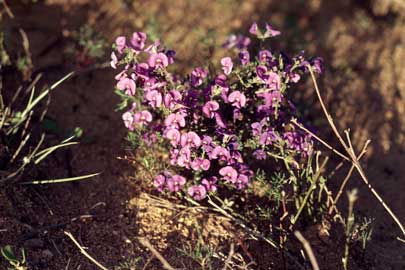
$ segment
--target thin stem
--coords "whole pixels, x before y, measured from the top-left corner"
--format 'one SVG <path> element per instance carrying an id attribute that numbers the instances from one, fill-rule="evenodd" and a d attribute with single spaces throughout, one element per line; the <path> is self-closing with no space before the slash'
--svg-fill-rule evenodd
<path id="1" fill-rule="evenodd" d="M 311 66 L 309 64 L 308 67 L 315 89 L 317 95 L 322 108 L 331 128 L 351 159 L 352 164 L 353 164 L 361 177 L 362 180 L 367 186 L 372 193 L 377 199 L 396 223 L 402 232 L 403 236 L 405 236 L 405 229 L 404 227 L 397 217 L 390 208 L 384 201 L 381 197 L 370 184 L 367 177 L 360 164 L 358 158 L 354 154 L 354 150 L 347 145 L 346 144 L 342 137 L 339 133 L 334 123 L 332 118 L 329 114 L 323 102 L 314 73 Z M 396 238 L 400 239 L 399 237 Z"/>
<path id="2" fill-rule="evenodd" d="M 315 256 L 313 252 L 310 244 L 299 231 L 295 231 L 294 234 L 301 243 L 303 246 L 309 258 L 313 270 L 318 270 L 320 269 L 317 261 Z"/>
<path id="3" fill-rule="evenodd" d="M 81 253 L 97 266 L 101 269 L 104 270 L 108 270 L 108 268 L 107 268 L 100 263 L 87 253 L 85 249 L 80 245 L 70 232 L 64 231 L 64 234 L 68 236 L 72 241 L 79 249 Z"/>

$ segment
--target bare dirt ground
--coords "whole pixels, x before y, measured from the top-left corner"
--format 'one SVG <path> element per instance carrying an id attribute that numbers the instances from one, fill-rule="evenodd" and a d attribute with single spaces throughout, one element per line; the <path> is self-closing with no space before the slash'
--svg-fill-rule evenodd
<path id="1" fill-rule="evenodd" d="M 372 183 L 404 223 L 405 219 L 405 197 L 402 193 L 405 187 L 405 116 L 405 19 L 395 6 L 381 10 L 365 1 L 284 1 L 144 1 L 126 5 L 123 1 L 49 0 L 33 5 L 14 4 L 10 5 L 17 19 L 8 25 L 12 31 L 18 26 L 24 28 L 29 37 L 35 67 L 45 75 L 44 82 L 52 82 L 74 67 L 73 61 L 62 51 L 68 42 L 63 37 L 64 30 L 76 30 L 85 23 L 90 23 L 111 42 L 116 35 L 151 27 L 162 36 L 163 41 L 177 50 L 181 67 L 193 62 L 193 66 L 204 61 L 204 49 L 199 43 L 209 29 L 214 29 L 220 38 L 233 31 L 245 32 L 252 21 L 269 21 L 285 33 L 280 45 L 293 53 L 305 48 L 309 55 L 320 55 L 325 59 L 326 71 L 321 83 L 327 102 L 340 128 L 351 128 L 353 140 L 358 150 L 367 137 L 372 140 L 372 145 L 364 161 Z M 141 181 L 131 166 L 116 158 L 123 155 L 125 131 L 119 113 L 113 112 L 118 99 L 113 94 L 114 74 L 110 69 L 92 71 L 74 78 L 53 92 L 49 115 L 63 128 L 81 126 L 87 139 L 69 154 L 59 156 L 50 161 L 52 176 L 63 177 L 102 171 L 94 180 L 53 186 L 10 188 L 0 193 L 0 227 L 8 230 L 0 232 L 0 245 L 8 243 L 25 248 L 35 269 L 82 269 L 96 269 L 72 244 L 61 230 L 69 230 L 102 264 L 112 267 L 140 256 L 146 261 L 151 256 L 139 246 L 136 237 L 147 236 L 173 266 L 194 269 L 195 264 L 180 257 L 175 248 L 194 241 L 199 227 L 203 228 L 204 238 L 221 244 L 226 255 L 231 239 L 244 236 L 227 219 L 195 212 L 181 213 L 175 206 L 163 207 L 152 200 L 140 187 Z M 353 262 L 352 269 L 405 269 L 405 246 L 394 240 L 400 232 L 378 203 L 365 188 L 360 188 L 359 212 L 376 218 L 373 239 L 362 263 Z M 322 242 L 314 237 L 316 255 L 325 269 L 340 269 L 340 253 L 332 242 Z M 277 269 L 278 261 L 276 252 L 260 243 L 250 243 L 253 256 L 261 265 L 261 269 Z M 302 94 L 310 106 L 316 102 L 309 84 Z M 161 269 L 158 261 L 152 260 L 147 269 Z M 330 132 L 322 129 L 321 137 L 333 139 Z M 352 186 L 363 186 L 359 178 L 353 177 Z M 320 111 L 317 106 L 313 105 L 312 111 Z M 342 178 L 337 177 L 331 181 L 340 182 Z M 308 113 L 314 120 L 316 113 Z M 307 237 L 312 239 L 308 229 Z"/>

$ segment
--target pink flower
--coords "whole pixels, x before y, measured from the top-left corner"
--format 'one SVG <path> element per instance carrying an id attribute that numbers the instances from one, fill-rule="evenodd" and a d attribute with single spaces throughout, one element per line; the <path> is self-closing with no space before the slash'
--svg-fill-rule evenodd
<path id="1" fill-rule="evenodd" d="M 116 38 L 115 43 L 117 50 L 120 54 L 121 54 L 126 47 L 126 40 L 125 36 L 120 36 Z"/>
<path id="2" fill-rule="evenodd" d="M 249 30 L 249 33 L 253 34 L 251 35 L 256 35 L 257 37 L 258 33 L 258 26 L 256 22 L 254 22 L 251 26 Z"/>
<path id="3" fill-rule="evenodd" d="M 136 86 L 135 81 L 130 78 L 126 77 L 121 77 L 118 83 L 117 84 L 117 88 L 120 90 L 125 91 L 125 94 L 132 96 L 135 95 L 136 91 Z"/>
<path id="4" fill-rule="evenodd" d="M 145 45 L 145 42 L 147 38 L 146 34 L 142 32 L 134 32 L 130 41 L 131 44 L 134 49 L 139 51 L 142 50 Z"/>
<path id="5" fill-rule="evenodd" d="M 161 175 L 157 175 L 154 179 L 153 183 L 155 187 L 156 187 L 158 191 L 162 192 L 165 186 L 166 182 L 166 178 L 165 176 L 160 174 Z"/>
<path id="6" fill-rule="evenodd" d="M 117 66 L 118 61 L 117 57 L 113 51 L 111 54 L 111 59 L 110 64 L 113 69 L 116 69 L 117 68 L 116 64 Z"/>
<path id="7" fill-rule="evenodd" d="M 135 113 L 134 118 L 134 123 L 137 124 L 142 125 L 146 125 L 152 121 L 152 116 L 150 112 L 146 110 L 143 110 L 143 111 Z"/>
<path id="8" fill-rule="evenodd" d="M 153 91 L 148 91 L 145 95 L 146 100 L 150 101 L 149 102 L 149 105 L 154 108 L 159 107 L 161 106 L 162 102 L 162 95 L 156 90 L 151 90 Z"/>
<path id="9" fill-rule="evenodd" d="M 272 56 L 271 52 L 267 50 L 261 50 L 259 53 L 258 57 L 260 62 L 269 62 L 267 61 L 271 60 Z"/>
<path id="10" fill-rule="evenodd" d="M 173 147 L 177 147 L 180 141 L 180 132 L 176 129 L 170 129 L 165 133 L 165 137 L 170 140 L 170 142 Z"/>
<path id="11" fill-rule="evenodd" d="M 176 104 L 181 100 L 181 95 L 179 91 L 175 90 L 172 90 L 164 96 L 164 103 L 166 108 L 170 109 L 174 109 Z"/>
<path id="12" fill-rule="evenodd" d="M 188 188 L 188 194 L 196 200 L 201 200 L 205 198 L 207 194 L 207 192 L 206 188 L 202 185 L 198 185 L 196 186 L 192 186 Z"/>
<path id="13" fill-rule="evenodd" d="M 264 37 L 274 37 L 280 35 L 281 33 L 280 31 L 276 30 L 270 25 L 266 23 L 266 32 L 264 33 Z"/>
<path id="14" fill-rule="evenodd" d="M 194 87 L 200 86 L 203 82 L 203 79 L 207 77 L 208 73 L 207 71 L 200 67 L 198 67 L 194 69 L 191 74 L 191 85 Z"/>
<path id="15" fill-rule="evenodd" d="M 210 161 L 207 159 L 197 158 L 191 162 L 191 168 L 196 171 L 202 170 L 207 171 L 210 167 Z"/>
<path id="16" fill-rule="evenodd" d="M 225 75 L 229 75 L 231 72 L 233 67 L 233 63 L 231 58 L 229 57 L 225 57 L 221 59 L 221 61 L 222 69 Z"/>
<path id="17" fill-rule="evenodd" d="M 152 53 L 149 58 L 148 61 L 149 66 L 153 68 L 163 68 L 168 66 L 168 57 L 163 53 Z"/>
<path id="18" fill-rule="evenodd" d="M 191 161 L 191 152 L 189 147 L 187 146 L 180 149 L 179 154 L 177 158 L 177 165 L 181 167 L 185 167 L 189 168 L 189 164 Z"/>
<path id="19" fill-rule="evenodd" d="M 210 158 L 213 159 L 227 160 L 230 159 L 230 155 L 229 151 L 225 148 L 220 146 L 216 146 L 211 153 L 211 154 Z"/>
<path id="20" fill-rule="evenodd" d="M 218 180 L 216 176 L 212 176 L 212 177 L 202 179 L 201 183 L 203 184 L 208 192 L 214 192 L 218 189 L 217 188 L 216 184 Z"/>
<path id="21" fill-rule="evenodd" d="M 245 174 L 240 174 L 236 180 L 235 183 L 234 183 L 237 189 L 242 189 L 248 185 L 249 180 L 248 176 L 244 175 Z"/>
<path id="22" fill-rule="evenodd" d="M 167 117 L 164 122 L 166 127 L 170 127 L 175 128 L 184 127 L 186 123 L 185 122 L 185 118 L 183 114 L 178 112 L 177 113 L 173 113 L 167 116 Z"/>
<path id="23" fill-rule="evenodd" d="M 198 148 L 201 144 L 201 140 L 200 138 L 195 132 L 191 131 L 187 133 L 181 135 L 181 146 L 183 147 L 188 146 Z"/>
<path id="24" fill-rule="evenodd" d="M 175 175 L 173 176 L 167 180 L 167 185 L 170 192 L 176 192 L 182 189 L 182 188 L 185 184 L 186 183 L 186 179 L 182 176 L 178 175 Z"/>
<path id="25" fill-rule="evenodd" d="M 216 123 L 219 127 L 224 128 L 226 128 L 227 127 L 220 113 L 216 112 L 215 113 L 215 117 Z"/>
<path id="26" fill-rule="evenodd" d="M 246 98 L 244 94 L 239 91 L 233 91 L 228 97 L 228 101 L 234 106 L 238 108 L 241 108 L 245 106 L 246 104 Z"/>
<path id="27" fill-rule="evenodd" d="M 271 71 L 269 74 L 267 79 L 266 82 L 270 90 L 279 90 L 280 88 L 280 76 L 276 73 Z"/>
<path id="28" fill-rule="evenodd" d="M 203 115 L 207 117 L 208 118 L 214 118 L 215 114 L 216 113 L 213 113 L 219 109 L 219 104 L 215 101 L 209 101 L 202 107 Z"/>
<path id="29" fill-rule="evenodd" d="M 230 166 L 227 166 L 220 169 L 219 173 L 223 178 L 224 179 L 229 182 L 234 183 L 237 181 L 238 174 L 236 170 Z"/>
<path id="30" fill-rule="evenodd" d="M 128 111 L 129 112 L 125 112 L 122 116 L 122 119 L 124 122 L 125 127 L 129 129 L 130 131 L 134 130 L 134 125 L 133 127 L 134 122 L 134 118 L 132 113 Z"/>

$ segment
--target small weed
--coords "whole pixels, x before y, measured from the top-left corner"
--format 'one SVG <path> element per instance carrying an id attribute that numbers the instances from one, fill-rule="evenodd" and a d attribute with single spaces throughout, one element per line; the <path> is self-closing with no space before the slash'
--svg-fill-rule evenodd
<path id="1" fill-rule="evenodd" d="M 8 270 L 27 270 L 28 268 L 27 264 L 26 263 L 26 257 L 25 252 L 22 248 L 21 251 L 21 259 L 17 258 L 17 257 L 14 253 L 11 246 L 8 245 L 6 246 L 0 250 L 2 255 L 6 261 L 8 261 L 10 267 L 8 267 Z"/>

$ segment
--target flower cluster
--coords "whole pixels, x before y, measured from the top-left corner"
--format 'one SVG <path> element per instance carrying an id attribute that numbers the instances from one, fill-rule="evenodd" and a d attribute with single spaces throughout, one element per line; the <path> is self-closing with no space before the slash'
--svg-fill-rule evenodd
<path id="1" fill-rule="evenodd" d="M 170 159 L 170 169 L 163 171 L 153 179 L 153 183 L 159 191 L 186 192 L 196 200 L 204 199 L 208 193 L 216 191 L 218 187 L 225 186 L 243 189 L 253 180 L 258 164 L 267 164 L 257 160 L 277 159 L 294 169 L 299 169 L 300 163 L 312 153 L 313 143 L 310 137 L 294 128 L 290 120 L 296 116 L 296 110 L 293 104 L 287 97 L 287 93 L 291 86 L 299 81 L 310 65 L 317 72 L 321 72 L 322 61 L 319 57 L 311 61 L 305 60 L 303 52 L 291 59 L 282 53 L 277 55 L 269 49 L 261 49 L 256 56 L 249 53 L 250 38 L 242 36 L 231 36 L 223 46 L 227 48 L 236 48 L 237 54 L 233 57 L 228 56 L 221 59 L 219 72 L 211 75 L 206 67 L 196 67 L 186 76 L 179 76 L 169 72 L 168 67 L 175 62 L 175 52 L 162 46 L 158 40 L 146 47 L 147 35 L 142 32 L 136 32 L 129 39 L 121 35 L 116 39 L 111 57 L 111 68 L 124 67 L 115 77 L 117 81 L 116 91 L 124 100 L 124 106 L 131 103 L 131 109 L 125 112 L 122 117 L 125 125 L 131 132 L 135 132 L 148 143 L 154 143 L 160 135 L 166 143 Z M 267 24 L 263 32 L 254 23 L 249 30 L 251 34 L 261 39 L 277 36 L 281 33 Z"/>

